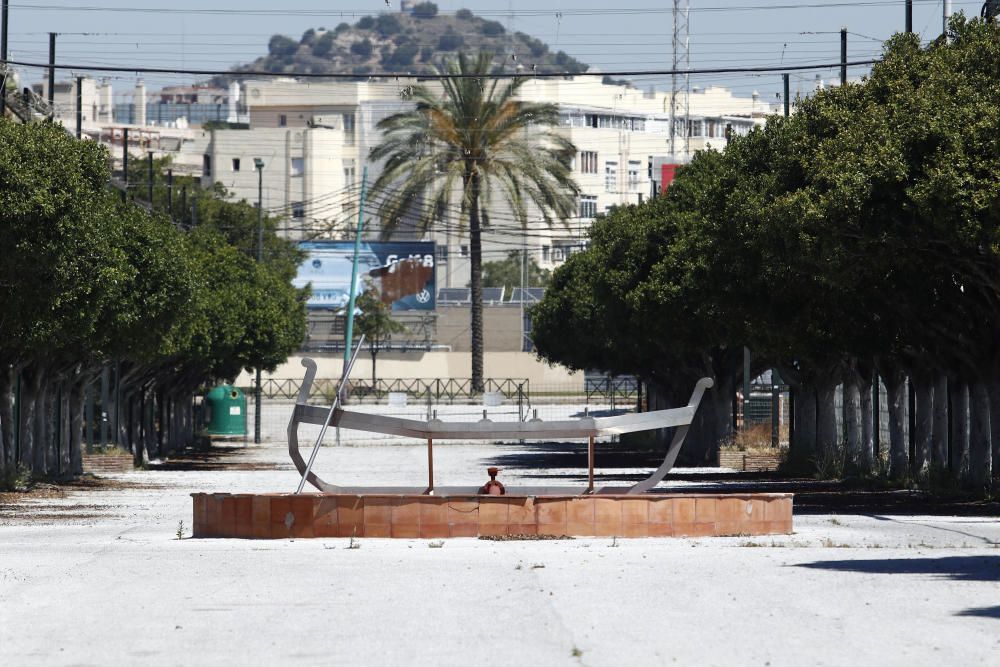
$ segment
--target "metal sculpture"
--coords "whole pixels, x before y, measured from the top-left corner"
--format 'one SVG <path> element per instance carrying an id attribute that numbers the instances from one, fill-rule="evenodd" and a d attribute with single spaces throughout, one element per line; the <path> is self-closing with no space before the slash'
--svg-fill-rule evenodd
<path id="1" fill-rule="evenodd" d="M 473 422 L 445 422 L 436 418 L 426 421 L 353 412 L 340 408 L 339 394 L 330 408 L 308 405 L 310 389 L 316 374 L 316 362 L 306 357 L 301 362 L 306 371 L 288 428 L 289 455 L 302 477 L 297 494 L 307 481 L 323 493 L 343 493 L 345 488 L 324 482 L 310 469 L 328 425 L 369 432 L 423 439 L 428 443 L 428 485 L 424 493 L 434 493 L 433 458 L 433 441 L 442 439 L 463 440 L 531 440 L 555 438 L 588 438 L 588 487 L 583 493 L 594 493 L 594 443 L 596 437 L 677 427 L 663 462 L 649 477 L 630 488 L 627 493 L 636 494 L 648 491 L 657 485 L 674 465 L 704 392 L 713 386 L 711 378 L 702 378 L 696 384 L 688 404 L 678 408 L 607 417 L 585 416 L 579 419 L 544 421 L 536 417 L 524 422 L 495 422 L 487 418 Z M 320 425 L 322 430 L 308 464 L 303 459 L 298 446 L 298 426 L 302 423 Z"/>

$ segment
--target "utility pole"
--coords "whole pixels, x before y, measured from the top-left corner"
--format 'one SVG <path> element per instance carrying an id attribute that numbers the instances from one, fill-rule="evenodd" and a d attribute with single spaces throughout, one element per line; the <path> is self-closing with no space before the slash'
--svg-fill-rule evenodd
<path id="1" fill-rule="evenodd" d="M 49 32 L 49 56 L 48 79 L 48 92 L 47 99 L 49 107 L 50 119 L 54 119 L 55 114 L 54 101 L 55 69 L 56 33 Z"/>
<path id="2" fill-rule="evenodd" d="M 670 104 L 669 116 L 670 128 L 670 152 L 673 160 L 676 153 L 677 116 L 678 96 L 680 92 L 678 88 L 678 70 L 690 70 L 689 43 L 689 29 L 688 25 L 689 9 L 688 0 L 673 0 L 672 65 Z M 687 129 L 689 105 L 689 75 L 684 74 L 684 82 L 685 108 L 683 129 L 685 140 L 685 153 L 688 154 L 689 142 Z"/>
<path id="3" fill-rule="evenodd" d="M 254 158 L 254 164 L 258 174 L 258 214 L 257 259 L 258 265 L 262 260 L 262 239 L 263 217 L 262 192 L 262 176 L 264 165 L 263 159 L 258 158 Z M 261 398 L 262 394 L 261 387 L 261 371 L 259 363 L 255 370 L 255 403 L 254 426 L 254 443 L 258 445 L 261 441 Z"/>
<path id="4" fill-rule="evenodd" d="M 76 79 L 76 137 L 78 140 L 82 138 L 82 89 L 83 77 L 79 75 Z"/>
<path id="5" fill-rule="evenodd" d="M 783 91 L 784 113 L 785 118 L 790 116 L 790 102 L 789 98 L 790 94 L 790 76 L 787 72 L 782 75 L 783 81 Z"/>
<path id="6" fill-rule="evenodd" d="M 128 174 L 128 128 L 123 128 L 122 135 L 122 144 L 123 180 L 124 184 L 123 195 L 123 201 L 127 202 L 128 198 L 129 177 Z"/>
<path id="7" fill-rule="evenodd" d="M 913 5 L 912 0 L 906 0 L 905 5 L 905 30 L 908 34 L 913 32 Z"/>
<path id="8" fill-rule="evenodd" d="M 952 12 L 951 5 L 951 0 L 943 0 L 942 29 L 942 33 L 946 38 L 946 42 L 950 44 L 950 39 L 948 36 L 948 23 Z"/>
<path id="9" fill-rule="evenodd" d="M 847 83 L 847 26 L 841 28 L 840 35 L 840 48 L 841 54 L 840 77 L 841 86 L 845 86 Z"/>
<path id="10" fill-rule="evenodd" d="M 6 85 L 8 73 L 7 69 L 8 47 L 9 0 L 2 0 L 2 10 L 0 10 L 0 20 L 2 20 L 2 26 L 0 26 L 0 60 L 3 64 L 2 79 L 0 83 L 0 118 L 5 114 L 6 106 Z"/>
<path id="11" fill-rule="evenodd" d="M 153 206 L 154 196 L 154 155 L 152 151 L 149 151 L 147 155 L 148 172 L 147 177 L 147 197 L 151 207 Z"/>
<path id="12" fill-rule="evenodd" d="M 168 214 L 173 219 L 173 180 L 172 169 L 168 169 L 167 174 L 167 192 Z M 258 248 L 258 263 L 260 260 L 260 252 Z"/>

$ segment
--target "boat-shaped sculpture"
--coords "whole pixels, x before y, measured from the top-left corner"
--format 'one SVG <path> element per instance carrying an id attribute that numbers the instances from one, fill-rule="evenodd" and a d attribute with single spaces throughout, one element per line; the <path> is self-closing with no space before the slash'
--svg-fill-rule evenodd
<path id="1" fill-rule="evenodd" d="M 675 427 L 675 432 L 662 464 L 645 479 L 628 489 L 626 494 L 638 494 L 648 491 L 661 482 L 674 465 L 704 392 L 714 385 L 710 378 L 698 379 L 688 404 L 678 408 L 604 417 L 585 416 L 577 419 L 546 421 L 536 418 L 521 422 L 497 422 L 485 417 L 478 421 L 443 421 L 436 418 L 425 421 L 342 410 L 337 400 L 332 407 L 309 406 L 308 399 L 316 373 L 316 363 L 307 357 L 301 361 L 306 371 L 288 428 L 289 455 L 303 479 L 324 493 L 343 493 L 355 490 L 322 481 L 311 469 L 318 446 L 328 426 L 426 440 L 428 447 L 428 484 L 423 493 L 434 494 L 433 457 L 433 441 L 438 440 L 538 440 L 574 438 L 588 439 L 588 486 L 581 493 L 594 493 L 594 441 L 600 437 Z M 323 430 L 308 464 L 301 455 L 298 442 L 298 426 L 303 423 L 321 425 Z"/>

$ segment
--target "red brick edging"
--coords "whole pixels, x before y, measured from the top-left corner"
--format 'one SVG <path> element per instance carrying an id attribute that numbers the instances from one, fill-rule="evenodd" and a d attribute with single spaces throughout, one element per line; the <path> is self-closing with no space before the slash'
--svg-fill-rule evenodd
<path id="1" fill-rule="evenodd" d="M 436 496 L 401 494 L 218 494 L 194 493 L 193 537 L 272 538 L 352 537 L 435 538 L 517 534 L 638 537 L 754 535 L 787 534 L 792 532 L 792 495 L 779 493 L 739 494 L 672 494 L 573 496 Z"/>

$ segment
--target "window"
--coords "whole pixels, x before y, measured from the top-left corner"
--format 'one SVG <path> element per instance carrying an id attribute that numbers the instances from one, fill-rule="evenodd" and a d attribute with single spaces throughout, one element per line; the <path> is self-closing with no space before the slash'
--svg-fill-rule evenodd
<path id="1" fill-rule="evenodd" d="M 469 246 L 467 245 L 461 245 L 460 248 L 460 256 L 463 257 L 468 257 L 469 255 Z"/>
<path id="2" fill-rule="evenodd" d="M 232 171 L 237 172 L 241 171 L 240 170 L 240 158 L 233 158 L 232 161 Z"/>
<path id="3" fill-rule="evenodd" d="M 597 200 L 596 196 L 590 196 L 584 195 L 580 197 L 580 218 L 589 218 L 591 219 L 596 217 L 597 209 Z"/>
<path id="4" fill-rule="evenodd" d="M 630 160 L 628 164 L 628 184 L 629 190 L 637 190 L 639 186 L 639 172 L 642 164 L 638 161 L 634 161 Z"/>
<path id="5" fill-rule="evenodd" d="M 287 125 L 287 115 L 281 113 L 278 117 L 278 126 L 281 127 L 286 127 Z"/>
<path id="6" fill-rule="evenodd" d="M 206 177 L 211 177 L 212 173 L 212 160 L 210 155 L 206 154 L 203 157 L 203 175 Z"/>
<path id="7" fill-rule="evenodd" d="M 581 173 L 597 174 L 597 166 L 598 156 L 597 152 L 591 151 L 581 151 L 581 165 L 580 169 Z"/>
<path id="8" fill-rule="evenodd" d="M 550 246 L 542 246 L 542 258 L 544 262 L 550 262 Z"/>
<path id="9" fill-rule="evenodd" d="M 302 176 L 304 171 L 304 158 L 291 158 L 290 172 L 290 176 L 294 177 L 298 176 Z"/>
<path id="10" fill-rule="evenodd" d="M 305 214 L 304 203 L 302 202 L 294 202 L 291 204 L 292 218 L 304 218 Z"/>
<path id="11" fill-rule="evenodd" d="M 345 160 L 343 169 L 345 186 L 348 190 L 355 186 L 356 178 L 356 174 L 355 163 L 353 159 L 349 160 Z"/>
<path id="12" fill-rule="evenodd" d="M 354 145 L 355 129 L 355 117 L 353 113 L 343 114 L 343 126 L 345 137 L 345 145 Z"/>
<path id="13" fill-rule="evenodd" d="M 615 192 L 617 189 L 617 174 L 618 164 L 614 161 L 607 161 L 605 164 L 605 187 L 607 192 Z"/>
<path id="14" fill-rule="evenodd" d="M 438 263 L 445 264 L 448 262 L 449 250 L 448 246 L 443 244 L 436 246 L 436 259 Z"/>

